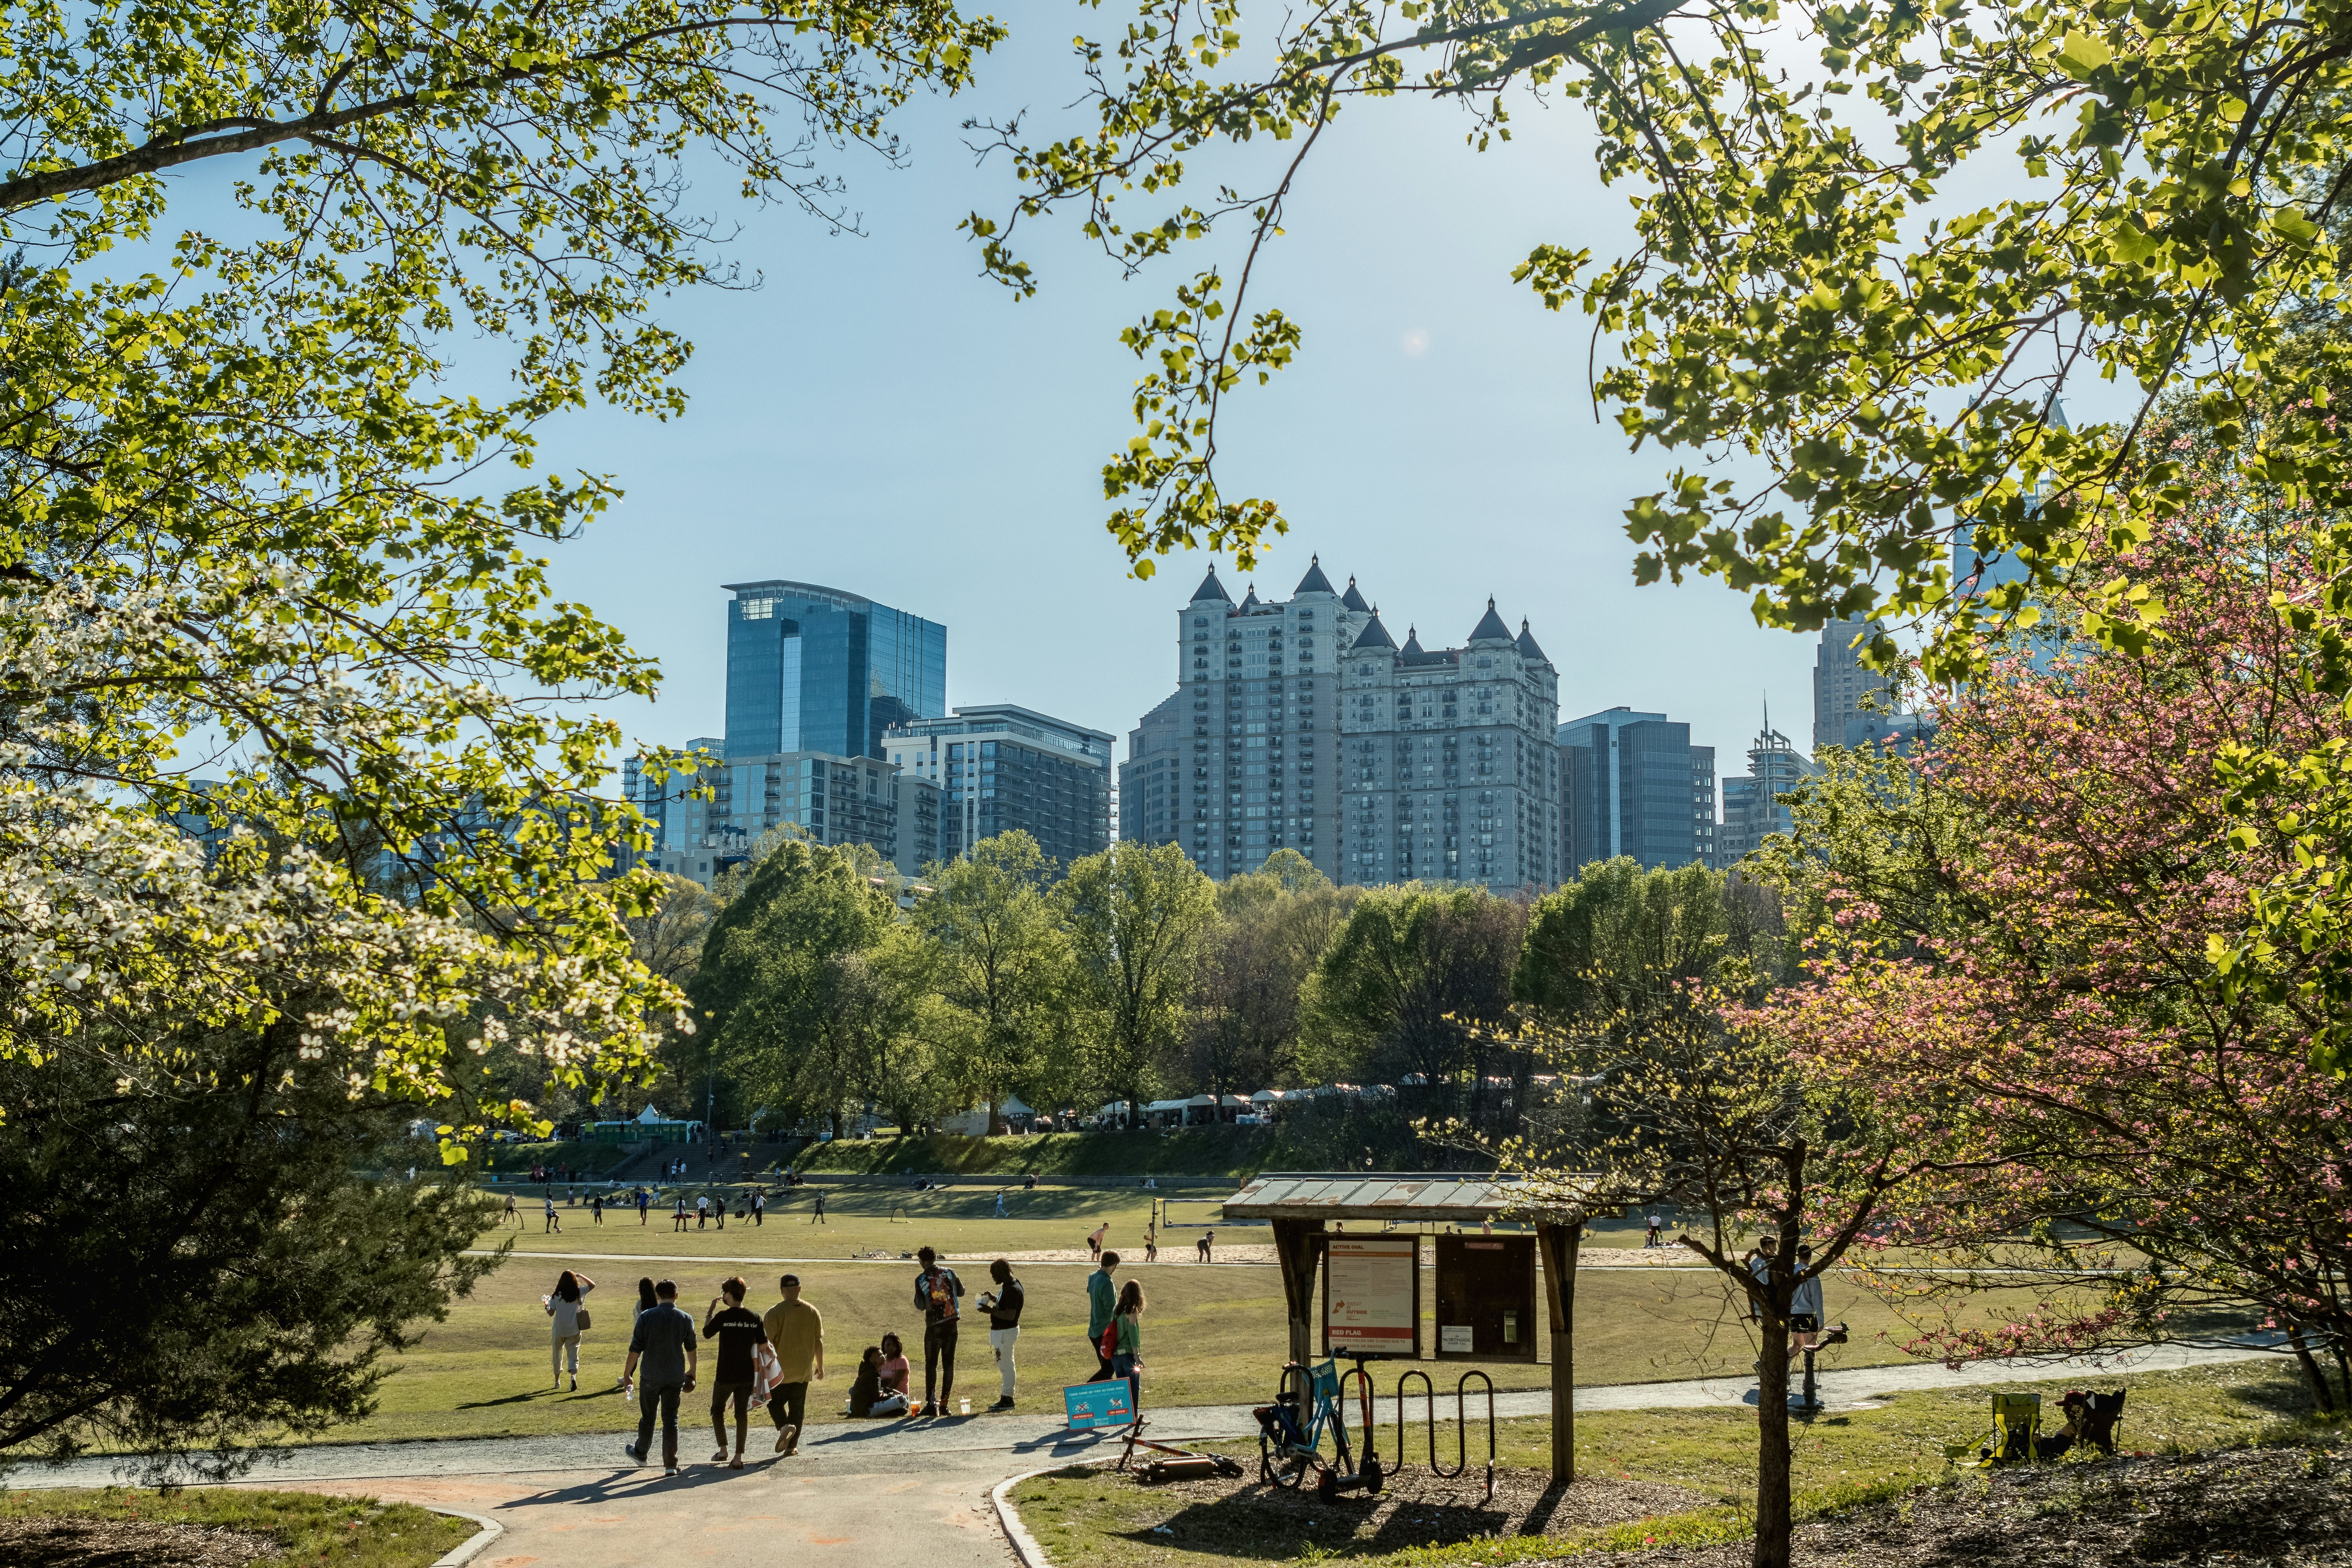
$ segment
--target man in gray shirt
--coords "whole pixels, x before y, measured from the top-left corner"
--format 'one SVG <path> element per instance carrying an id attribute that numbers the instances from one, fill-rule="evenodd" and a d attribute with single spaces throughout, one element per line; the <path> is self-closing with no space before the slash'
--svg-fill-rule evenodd
<path id="1" fill-rule="evenodd" d="M 656 1284 L 656 1305 L 640 1313 L 635 1321 L 622 1383 L 630 1385 L 642 1363 L 646 1376 L 638 1395 L 641 1412 L 638 1436 L 635 1446 L 625 1446 L 625 1452 L 640 1464 L 648 1458 L 657 1403 L 663 1426 L 665 1471 L 675 1473 L 678 1467 L 678 1413 L 681 1394 L 694 1388 L 698 1339 L 693 1319 L 676 1306 L 676 1282 L 665 1279 Z"/>

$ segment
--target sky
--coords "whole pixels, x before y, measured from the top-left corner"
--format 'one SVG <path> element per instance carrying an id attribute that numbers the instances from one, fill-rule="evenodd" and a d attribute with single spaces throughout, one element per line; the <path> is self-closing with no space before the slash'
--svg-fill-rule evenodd
<path id="1" fill-rule="evenodd" d="M 784 577 L 856 592 L 947 626 L 950 703 L 1014 702 L 1120 736 L 1176 686 L 1175 621 L 1211 558 L 1181 554 L 1139 583 L 1105 530 L 1100 464 L 1134 432 L 1128 405 L 1137 363 L 1116 336 L 1209 258 L 1182 256 L 1130 282 L 1065 224 L 1023 232 L 1044 288 L 1025 302 L 978 276 L 976 251 L 955 227 L 967 211 L 1003 212 L 1013 184 L 1005 163 L 975 164 L 960 121 L 1031 110 L 1038 125 L 1075 128 L 1076 68 L 1041 25 L 983 64 L 980 87 L 954 100 L 918 102 L 899 122 L 911 156 L 898 170 L 854 153 L 830 164 L 849 179 L 863 235 L 831 235 L 800 213 L 742 208 L 736 255 L 763 279 L 757 290 L 680 297 L 664 313 L 695 341 L 688 414 L 668 425 L 605 412 L 567 416 L 542 432 L 547 463 L 614 475 L 626 500 L 555 555 L 555 582 L 662 662 L 659 700 L 611 706 L 631 739 L 675 744 L 723 731 L 724 583 Z M 1669 713 L 1737 773 L 1769 694 L 1777 727 L 1808 744 L 1815 638 L 1759 629 L 1744 598 L 1710 581 L 1636 589 L 1621 509 L 1662 484 L 1668 464 L 1595 421 L 1585 386 L 1589 319 L 1549 312 L 1508 279 L 1513 263 L 1544 240 L 1614 255 L 1631 232 L 1624 195 L 1599 185 L 1580 110 L 1521 110 L 1514 142 L 1475 154 L 1454 110 L 1393 103 L 1351 107 L 1317 152 L 1255 298 L 1285 306 L 1306 332 L 1297 366 L 1228 405 L 1221 477 L 1230 490 L 1277 499 L 1294 524 L 1251 575 L 1217 563 L 1233 595 L 1286 595 L 1317 554 L 1338 584 L 1352 573 L 1401 641 L 1409 625 L 1433 647 L 1461 644 L 1492 596 L 1512 626 L 1524 616 L 1559 669 L 1562 720 L 1617 704 Z M 700 187 L 714 210 L 733 200 L 718 170 Z"/>

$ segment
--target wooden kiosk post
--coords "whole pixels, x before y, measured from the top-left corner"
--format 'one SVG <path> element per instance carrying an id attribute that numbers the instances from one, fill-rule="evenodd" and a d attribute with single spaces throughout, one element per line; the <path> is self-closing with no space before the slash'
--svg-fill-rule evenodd
<path id="1" fill-rule="evenodd" d="M 1328 1221 L 1475 1226 L 1528 1208 L 1516 1177 L 1489 1175 L 1368 1176 L 1358 1173 L 1285 1173 L 1261 1174 L 1223 1204 L 1225 1222 L 1264 1221 L 1270 1224 L 1283 1278 L 1290 1359 L 1304 1365 L 1317 1359 L 1317 1269 L 1322 1262 Z M 1545 1284 L 1550 1341 L 1552 1433 L 1551 1474 L 1558 1483 L 1574 1479 L 1572 1301 L 1583 1216 L 1547 1213 L 1536 1218 L 1537 1252 Z"/>

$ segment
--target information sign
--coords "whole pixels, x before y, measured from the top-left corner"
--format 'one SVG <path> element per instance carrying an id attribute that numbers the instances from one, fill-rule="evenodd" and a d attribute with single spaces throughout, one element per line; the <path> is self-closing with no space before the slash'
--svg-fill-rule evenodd
<path id="1" fill-rule="evenodd" d="M 1068 1426 L 1076 1430 L 1129 1424 L 1135 1417 L 1129 1382 L 1122 1377 L 1069 1386 L 1064 1388 Z"/>
<path id="2" fill-rule="evenodd" d="M 1353 1237 L 1334 1234 L 1324 1242 L 1324 1343 L 1327 1352 L 1355 1351 L 1389 1356 L 1418 1358 L 1421 1353 L 1419 1236 Z"/>

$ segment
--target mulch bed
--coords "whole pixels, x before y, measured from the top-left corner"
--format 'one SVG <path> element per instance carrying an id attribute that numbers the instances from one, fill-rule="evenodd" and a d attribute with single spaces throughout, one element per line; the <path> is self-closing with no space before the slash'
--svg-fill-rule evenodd
<path id="1" fill-rule="evenodd" d="M 268 1534 L 206 1526 L 75 1516 L 0 1519 L 0 1568 L 238 1568 L 278 1552 L 276 1541 Z"/>
<path id="2" fill-rule="evenodd" d="M 1997 1563 L 2063 1563 L 2073 1568 L 2131 1564 L 2275 1564 L 2284 1568 L 2335 1568 L 2352 1563 L 2352 1451 L 2292 1447 L 2185 1458 L 2153 1457 L 1997 1472 L 1983 1487 L 1968 1483 L 1922 1489 L 1893 1504 L 1872 1508 L 1838 1521 L 1798 1527 L 1792 1554 L 1797 1568 L 1979 1568 Z M 1572 1568 L 1593 1568 L 1601 1562 L 1692 1568 L 1746 1568 L 1752 1561 L 1752 1542 L 1562 1560 Z"/>
<path id="3" fill-rule="evenodd" d="M 1565 1489 L 1554 1489 L 1547 1471 L 1498 1467 L 1492 1500 L 1486 1496 L 1484 1466 L 1475 1464 L 1455 1479 L 1438 1479 L 1418 1465 L 1389 1479 L 1378 1495 L 1345 1494 L 1330 1505 L 1319 1502 L 1311 1481 L 1295 1492 L 1257 1481 L 1254 1461 L 1244 1459 L 1252 1473 L 1242 1481 L 1218 1479 L 1148 1484 L 1150 1491 L 1179 1509 L 1162 1522 L 1169 1535 L 1138 1535 L 1194 1551 L 1231 1551 L 1234 1555 L 1260 1555 L 1270 1541 L 1313 1541 L 1336 1546 L 1346 1541 L 1350 1553 L 1382 1552 L 1496 1535 L 1559 1533 L 1588 1525 L 1607 1525 L 1701 1507 L 1707 1500 L 1673 1485 L 1583 1477 Z"/>

